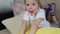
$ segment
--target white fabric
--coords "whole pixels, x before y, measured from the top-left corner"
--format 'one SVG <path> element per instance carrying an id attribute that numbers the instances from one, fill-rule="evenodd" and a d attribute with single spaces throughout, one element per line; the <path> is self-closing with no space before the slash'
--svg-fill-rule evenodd
<path id="1" fill-rule="evenodd" d="M 24 13 L 22 14 L 21 14 L 17 16 L 7 19 L 2 21 L 2 25 L 3 23 L 6 27 L 11 33 L 12 34 L 16 34 L 20 31 L 20 27 L 22 22 L 22 18 Z"/>
<path id="2" fill-rule="evenodd" d="M 39 9 L 36 14 L 31 16 L 28 12 L 27 10 L 24 15 L 23 20 L 30 21 L 32 25 L 32 21 L 35 19 L 42 18 L 43 19 L 40 24 L 39 27 L 50 27 L 49 22 L 46 20 L 45 15 L 45 11 L 43 9 Z"/>

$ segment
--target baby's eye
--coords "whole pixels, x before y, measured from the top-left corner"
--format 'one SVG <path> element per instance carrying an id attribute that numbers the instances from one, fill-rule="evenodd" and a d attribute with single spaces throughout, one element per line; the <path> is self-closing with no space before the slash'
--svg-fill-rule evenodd
<path id="1" fill-rule="evenodd" d="M 25 4 L 28 6 L 29 6 L 29 4 Z"/>
<path id="2" fill-rule="evenodd" d="M 36 4 L 31 4 L 34 5 Z"/>

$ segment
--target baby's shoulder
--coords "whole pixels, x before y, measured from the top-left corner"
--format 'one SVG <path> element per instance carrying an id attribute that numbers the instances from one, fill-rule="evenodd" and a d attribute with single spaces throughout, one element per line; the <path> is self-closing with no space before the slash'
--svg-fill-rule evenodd
<path id="1" fill-rule="evenodd" d="M 44 9 L 39 9 L 38 13 L 42 13 L 45 12 Z"/>
<path id="2" fill-rule="evenodd" d="M 44 11 L 44 9 L 40 9 L 39 11 Z"/>

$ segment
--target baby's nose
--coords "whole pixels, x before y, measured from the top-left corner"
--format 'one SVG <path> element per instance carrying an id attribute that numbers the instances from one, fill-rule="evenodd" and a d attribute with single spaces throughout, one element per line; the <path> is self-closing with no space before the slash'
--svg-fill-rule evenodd
<path id="1" fill-rule="evenodd" d="M 32 9 L 32 6 L 29 6 L 29 9 Z"/>

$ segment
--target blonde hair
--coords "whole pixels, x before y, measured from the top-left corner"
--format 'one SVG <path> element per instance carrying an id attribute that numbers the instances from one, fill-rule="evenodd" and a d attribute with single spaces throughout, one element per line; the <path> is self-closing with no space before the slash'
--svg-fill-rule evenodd
<path id="1" fill-rule="evenodd" d="M 42 8 L 42 3 L 41 5 L 40 0 L 36 0 L 36 2 L 37 2 L 39 7 Z M 26 4 L 26 0 L 24 0 L 25 5 Z"/>

